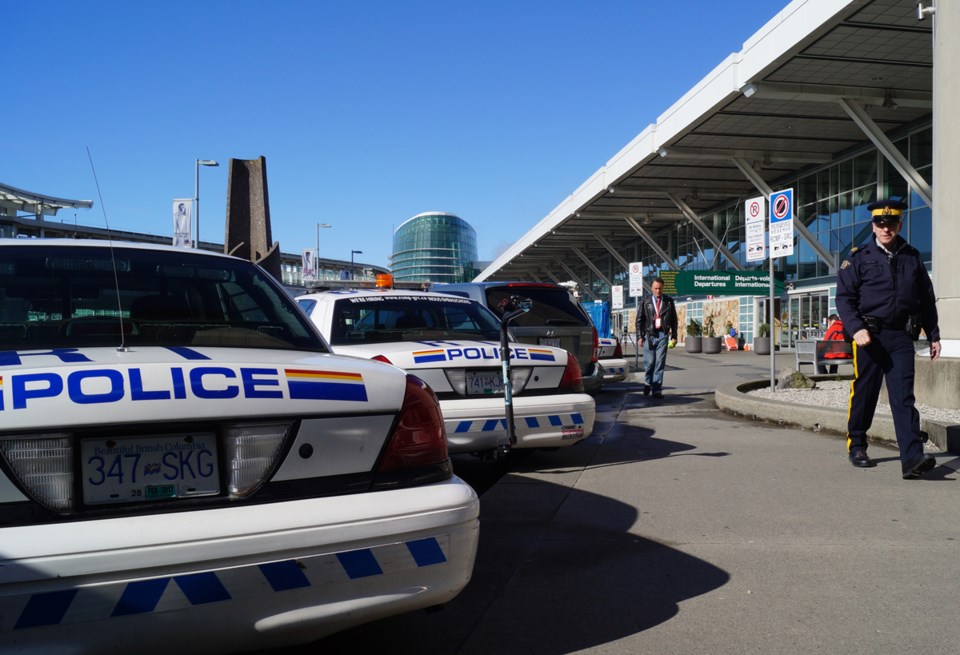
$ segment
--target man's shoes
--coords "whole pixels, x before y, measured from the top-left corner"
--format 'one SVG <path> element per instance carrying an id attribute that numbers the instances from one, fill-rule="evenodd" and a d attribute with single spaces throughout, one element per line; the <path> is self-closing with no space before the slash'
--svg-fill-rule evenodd
<path id="1" fill-rule="evenodd" d="M 923 474 L 933 470 L 936 466 L 936 462 L 935 458 L 927 456 L 922 456 L 921 458 L 910 463 L 903 468 L 903 479 L 909 480 L 921 478 Z"/>
<path id="2" fill-rule="evenodd" d="M 663 393 L 661 392 L 655 392 L 652 394 L 652 398 L 657 399 L 663 399 L 664 397 Z"/>
<path id="3" fill-rule="evenodd" d="M 849 460 L 852 465 L 859 468 L 867 468 L 875 466 L 875 464 L 868 456 L 865 449 L 861 448 L 855 448 L 849 452 Z"/>
<path id="4" fill-rule="evenodd" d="M 644 385 L 643 388 L 643 395 L 646 396 L 650 395 L 651 391 L 651 387 L 648 385 Z"/>

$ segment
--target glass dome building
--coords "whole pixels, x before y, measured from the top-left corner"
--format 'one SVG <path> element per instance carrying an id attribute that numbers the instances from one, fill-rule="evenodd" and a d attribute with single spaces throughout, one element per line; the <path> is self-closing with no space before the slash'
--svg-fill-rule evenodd
<path id="1" fill-rule="evenodd" d="M 394 232 L 391 265 L 393 277 L 397 281 L 446 283 L 470 281 L 476 274 L 475 263 L 478 257 L 476 232 L 466 221 L 452 214 L 441 212 L 426 212 L 417 215 L 400 225 Z"/>

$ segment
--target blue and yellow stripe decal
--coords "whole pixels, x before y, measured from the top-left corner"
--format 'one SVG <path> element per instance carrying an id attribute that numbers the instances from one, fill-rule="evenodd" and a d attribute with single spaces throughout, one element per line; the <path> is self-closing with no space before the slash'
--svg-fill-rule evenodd
<path id="1" fill-rule="evenodd" d="M 535 348 L 528 348 L 527 351 L 531 360 L 546 361 L 556 361 L 553 351 Z"/>
<path id="2" fill-rule="evenodd" d="M 358 373 L 302 369 L 284 369 L 291 399 L 360 401 L 365 402 L 368 398 L 362 376 Z"/>
<path id="3" fill-rule="evenodd" d="M 442 349 L 434 349 L 432 350 L 414 351 L 413 354 L 414 358 L 414 362 L 418 364 L 422 363 L 439 362 L 447 361 L 446 351 Z"/>
<path id="4" fill-rule="evenodd" d="M 420 568 L 448 563 L 449 536 L 442 535 L 377 547 L 205 572 L 168 576 L 143 580 L 67 588 L 23 595 L 11 594 L 0 599 L 0 634 L 30 628 L 97 621 L 120 617 L 186 609 L 190 607 L 259 597 L 269 604 L 272 594 L 303 588 L 344 585 L 346 596 L 353 581 L 376 576 L 395 575 Z"/>
<path id="5" fill-rule="evenodd" d="M 581 413 L 572 413 L 570 414 L 554 414 L 542 416 L 529 416 L 517 420 L 517 426 L 532 429 L 537 429 L 549 427 L 582 427 L 585 422 Z M 466 420 L 457 422 L 454 433 L 487 432 L 499 430 L 506 430 L 506 419 L 502 418 L 492 419 Z"/>

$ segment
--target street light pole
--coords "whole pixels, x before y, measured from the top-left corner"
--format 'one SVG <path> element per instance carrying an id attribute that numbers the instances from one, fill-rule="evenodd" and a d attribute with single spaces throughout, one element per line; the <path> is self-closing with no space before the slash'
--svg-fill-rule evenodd
<path id="1" fill-rule="evenodd" d="M 332 228 L 332 225 L 325 223 L 321 223 L 317 222 L 317 234 L 316 249 L 314 257 L 315 266 L 317 269 L 317 278 L 319 281 L 319 256 L 320 234 L 320 228 Z"/>
<path id="2" fill-rule="evenodd" d="M 363 250 L 351 250 L 351 269 L 350 273 L 351 277 L 351 280 L 355 279 L 354 258 L 354 254 L 363 254 Z"/>
<path id="3" fill-rule="evenodd" d="M 200 238 L 199 199 L 199 166 L 218 167 L 219 163 L 215 160 L 203 159 L 195 159 L 195 193 L 194 200 L 196 219 L 196 233 L 194 241 L 194 248 L 199 248 Z"/>

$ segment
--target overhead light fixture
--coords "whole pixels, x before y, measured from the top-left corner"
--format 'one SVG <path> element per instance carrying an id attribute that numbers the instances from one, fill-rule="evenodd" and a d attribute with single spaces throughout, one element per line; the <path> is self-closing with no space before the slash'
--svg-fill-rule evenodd
<path id="1" fill-rule="evenodd" d="M 924 20 L 927 16 L 931 16 L 935 15 L 936 11 L 936 7 L 930 6 L 924 6 L 924 3 L 922 2 L 918 2 L 917 9 L 917 20 L 920 21 Z"/>
<path id="2" fill-rule="evenodd" d="M 885 92 L 884 100 L 881 106 L 885 109 L 896 110 L 898 106 L 893 97 L 893 91 L 889 89 Z"/>
<path id="3" fill-rule="evenodd" d="M 607 189 L 608 192 L 612 194 L 615 193 L 615 189 L 616 190 L 614 186 L 608 186 Z"/>
<path id="4" fill-rule="evenodd" d="M 743 86 L 740 90 L 744 97 L 749 98 L 756 94 L 759 90 L 759 85 L 756 83 L 750 83 Z"/>
<path id="5" fill-rule="evenodd" d="M 664 147 L 660 147 L 657 151 L 658 155 L 662 158 L 667 157 L 668 153 L 668 150 Z"/>

